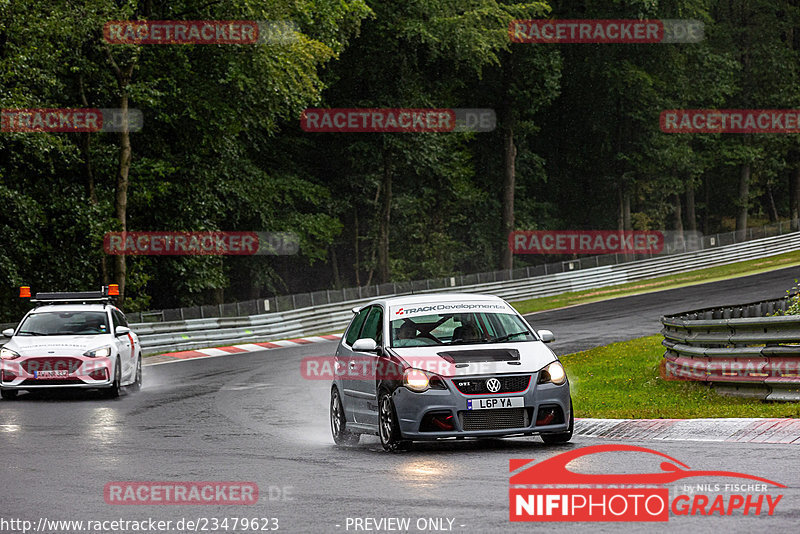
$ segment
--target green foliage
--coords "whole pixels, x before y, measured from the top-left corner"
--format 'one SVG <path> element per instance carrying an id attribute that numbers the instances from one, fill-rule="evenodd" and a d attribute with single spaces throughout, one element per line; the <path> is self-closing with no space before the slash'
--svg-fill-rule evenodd
<path id="1" fill-rule="evenodd" d="M 407 280 L 497 269 L 499 251 L 506 243 L 501 227 L 504 132 L 513 130 L 516 149 L 515 221 L 518 229 L 616 228 L 623 194 L 629 195 L 632 227 L 639 229 L 671 228 L 677 198 L 696 191 L 699 229 L 709 234 L 725 229 L 743 204 L 754 218 L 768 219 L 773 202 L 780 218 L 791 215 L 789 178 L 800 164 L 799 135 L 667 135 L 658 126 L 663 109 L 800 107 L 800 56 L 793 37 L 800 22 L 800 8 L 784 3 L 708 0 L 605 0 L 579 4 L 493 0 L 260 0 L 148 2 L 143 0 L 0 1 L 0 108 L 118 106 L 119 91 L 107 54 L 121 65 L 135 65 L 127 90 L 131 106 L 144 112 L 144 130 L 133 134 L 127 228 L 142 231 L 199 230 L 291 231 L 300 237 L 301 253 L 293 257 L 128 257 L 128 310 L 230 301 L 375 282 L 388 175 L 392 184 L 388 246 L 392 280 Z M 37 290 L 95 289 L 112 264 L 100 248 L 104 233 L 120 229 L 114 210 L 119 141 L 115 134 L 29 134 L 2 132 L 0 136 L 0 291 L 5 319 L 17 318 L 15 287 L 24 281 Z M 317 134 L 300 131 L 297 120 L 307 107 L 416 107 L 491 108 L 497 112 L 498 128 L 492 133 L 414 134 Z M 664 45 L 512 44 L 506 34 L 511 19 L 546 18 L 689 18 L 704 21 L 706 38 L 701 43 Z M 107 45 L 101 40 L 104 22 L 123 19 L 293 21 L 299 30 L 288 41 L 246 45 Z M 750 165 L 751 180 L 748 198 L 738 198 L 738 176 L 741 165 Z M 516 258 L 518 266 L 541 262 L 543 258 Z"/>
<path id="2" fill-rule="evenodd" d="M 792 315 L 800 315 L 800 284 L 796 278 L 792 287 L 786 291 L 787 297 L 787 306 L 785 311 L 779 310 L 772 314 L 773 316 Z"/>

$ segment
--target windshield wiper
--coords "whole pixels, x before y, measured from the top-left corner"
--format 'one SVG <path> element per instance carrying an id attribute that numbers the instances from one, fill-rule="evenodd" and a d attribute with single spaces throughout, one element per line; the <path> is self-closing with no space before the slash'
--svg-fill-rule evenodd
<path id="1" fill-rule="evenodd" d="M 502 337 L 494 339 L 493 342 L 496 343 L 500 342 L 504 342 L 508 340 L 513 337 L 520 335 L 526 335 L 530 333 L 527 331 L 524 331 L 520 332 L 512 333 Z"/>
<path id="2" fill-rule="evenodd" d="M 21 331 L 17 333 L 19 334 L 17 335 L 25 335 L 42 336 L 46 336 L 50 334 L 40 332 L 30 331 Z"/>

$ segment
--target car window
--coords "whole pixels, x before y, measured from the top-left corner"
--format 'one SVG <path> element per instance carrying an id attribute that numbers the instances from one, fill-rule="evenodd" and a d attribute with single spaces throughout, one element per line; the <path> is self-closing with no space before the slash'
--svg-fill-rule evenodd
<path id="1" fill-rule="evenodd" d="M 391 322 L 392 347 L 405 347 L 448 344 L 493 343 L 512 341 L 532 341 L 536 339 L 526 324 L 516 315 L 504 313 L 463 313 L 449 314 L 445 313 L 413 316 L 395 320 Z"/>
<path id="2" fill-rule="evenodd" d="M 29 315 L 25 318 L 16 335 L 25 336 L 64 335 L 93 335 L 106 334 L 110 332 L 107 313 L 98 311 L 65 311 L 61 312 L 42 312 Z"/>
<path id="3" fill-rule="evenodd" d="M 115 325 L 115 326 L 123 326 L 127 327 L 129 326 L 125 317 L 121 312 L 115 309 L 111 309 Z"/>
<path id="4" fill-rule="evenodd" d="M 357 314 L 355 316 L 351 322 L 346 334 L 345 339 L 346 344 L 350 346 L 357 340 L 363 324 L 370 310 L 370 307 L 366 307 Z"/>
<path id="5" fill-rule="evenodd" d="M 367 338 L 375 340 L 376 344 L 380 345 L 382 340 L 382 309 L 376 306 L 371 309 L 367 319 L 366 320 L 361 334 L 361 338 Z"/>

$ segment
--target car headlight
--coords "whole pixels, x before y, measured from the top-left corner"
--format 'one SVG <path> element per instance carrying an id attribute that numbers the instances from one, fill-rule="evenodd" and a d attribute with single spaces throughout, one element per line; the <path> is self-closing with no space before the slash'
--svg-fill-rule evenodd
<path id="1" fill-rule="evenodd" d="M 85 352 L 84 356 L 96 358 L 106 357 L 110 356 L 111 352 L 111 347 L 109 346 L 104 347 Z"/>
<path id="2" fill-rule="evenodd" d="M 4 348 L 0 348 L 0 357 L 1 359 L 10 360 L 15 359 L 20 357 L 20 354 L 10 349 Z"/>
<path id="3" fill-rule="evenodd" d="M 559 361 L 554 361 L 546 366 L 540 371 L 538 383 L 552 383 L 558 385 L 565 383 L 566 379 L 566 374 L 564 369 Z"/>
<path id="4" fill-rule="evenodd" d="M 442 378 L 439 376 L 419 369 L 409 368 L 403 373 L 403 385 L 412 391 L 417 392 L 423 392 L 429 389 L 447 389 Z"/>

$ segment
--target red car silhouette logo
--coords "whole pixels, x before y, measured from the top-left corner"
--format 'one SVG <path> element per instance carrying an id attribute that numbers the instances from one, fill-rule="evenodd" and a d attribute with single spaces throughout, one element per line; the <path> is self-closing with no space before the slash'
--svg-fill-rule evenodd
<path id="1" fill-rule="evenodd" d="M 709 476 L 742 478 L 769 484 L 782 488 L 787 486 L 764 478 L 737 472 L 723 471 L 692 470 L 689 466 L 663 453 L 644 447 L 620 444 L 608 444 L 585 447 L 566 452 L 540 462 L 510 477 L 510 485 L 566 484 L 667 484 L 684 478 Z M 659 464 L 663 472 L 639 474 L 588 474 L 576 473 L 566 468 L 567 464 L 578 458 L 602 452 L 641 452 L 656 455 L 668 460 Z M 511 459 L 509 470 L 513 471 L 534 460 Z"/>

